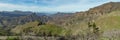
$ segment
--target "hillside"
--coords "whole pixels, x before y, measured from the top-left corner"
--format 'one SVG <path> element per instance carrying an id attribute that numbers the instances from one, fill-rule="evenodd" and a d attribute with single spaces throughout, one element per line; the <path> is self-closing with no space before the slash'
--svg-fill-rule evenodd
<path id="1" fill-rule="evenodd" d="M 120 20 L 120 13 L 119 15 L 120 11 L 114 11 L 106 15 L 102 15 L 104 16 L 98 18 L 96 21 L 96 24 L 97 22 L 98 26 L 103 27 L 105 28 L 101 28 L 105 30 L 109 29 L 109 30 L 113 29 L 113 31 L 115 27 L 116 31 L 118 29 L 120 29 L 119 25 L 120 26 L 119 24 Z"/>
<path id="2" fill-rule="evenodd" d="M 114 11 L 108 14 L 109 15 L 103 15 L 102 17 L 98 17 L 100 18 L 95 21 L 98 26 L 100 27 L 101 31 L 104 31 L 103 35 L 107 38 L 113 39 L 111 38 L 113 38 L 117 40 L 119 40 L 120 35 L 119 37 L 120 33 L 120 26 L 119 28 L 120 24 L 119 21 L 120 23 L 120 14 L 118 13 L 120 13 L 119 9 L 118 11 Z"/>
<path id="3" fill-rule="evenodd" d="M 72 34 L 70 35 L 84 35 L 87 39 L 86 35 L 89 35 L 86 33 L 90 31 L 88 31 L 89 27 L 89 24 L 88 24 L 90 21 L 90 25 L 93 25 L 97 27 L 97 31 L 99 28 L 99 30 L 101 34 L 101 35 L 105 35 L 101 37 L 103 38 L 101 38 L 102 40 L 113 39 L 119 40 L 119 34 L 120 36 L 119 29 L 120 29 L 119 24 L 119 20 L 120 22 L 119 17 L 119 15 L 120 11 L 119 13 L 120 7 L 120 2 L 110 2 L 96 7 L 95 8 L 91 8 L 90 10 L 83 12 L 78 12 L 74 14 L 70 15 L 68 13 L 69 17 L 63 17 L 67 15 L 62 15 L 62 17 L 61 18 L 63 18 L 65 19 L 61 19 L 60 18 L 61 17 L 58 17 L 59 19 L 56 19 L 56 21 L 54 21 L 51 23 L 62 26 L 64 28 L 72 31 Z M 95 30 L 93 26 L 92 30 Z M 93 38 L 94 40 L 94 36 L 95 36 L 94 34 Z M 92 39 L 91 36 L 90 38 Z M 57 18 L 57 17 L 54 17 L 56 18 Z M 57 20 L 58 22 L 56 22 Z M 115 16 L 116 15 L 118 16 Z"/>
<path id="4" fill-rule="evenodd" d="M 111 39 L 115 40 L 119 40 L 120 36 L 120 26 L 119 28 L 120 24 L 119 21 L 120 23 L 120 13 L 119 15 L 120 11 L 119 10 L 117 11 L 113 11 L 109 13 L 108 13 L 105 15 L 103 15 L 99 17 L 98 18 L 91 21 L 90 22 L 91 24 L 89 25 L 92 25 L 92 23 L 95 23 L 95 25 L 99 30 L 101 37 L 99 39 L 103 40 L 107 40 Z M 86 34 L 89 30 L 87 29 L 92 29 L 93 30 L 92 28 L 89 28 L 89 26 L 88 22 L 84 22 L 86 21 L 83 22 L 78 24 L 73 24 L 71 27 L 72 30 L 74 30 L 73 33 L 74 35 L 78 34 L 82 35 L 81 34 L 83 35 L 84 32 Z M 87 36 L 90 38 L 92 37 Z M 91 31 L 92 30 L 90 30 L 90 31 Z"/>
<path id="5" fill-rule="evenodd" d="M 1 15 L 0 18 L 0 26 L 4 29 L 0 29 L 4 31 L 0 31 L 4 33 L 0 33 L 0 35 L 9 35 L 26 36 L 34 36 L 43 37 L 44 40 L 50 39 L 51 40 L 52 40 L 53 37 L 53 39 L 58 40 L 120 40 L 120 26 L 119 28 L 120 24 L 120 2 L 108 2 L 110 3 L 106 3 L 102 5 L 92 8 L 87 11 L 72 13 L 62 13 L 58 12 L 57 14 L 49 15 L 50 16 L 39 14 L 39 17 L 36 13 L 30 12 L 23 12 L 19 11 L 10 12 L 1 12 L 0 15 Z M 18 12 L 18 14 L 16 13 L 17 12 Z M 16 16 L 17 14 L 18 16 Z M 50 38 L 51 36 L 52 38 Z M 6 29 L 8 30 L 5 30 Z M 56 38 L 57 37 L 59 38 Z"/>
<path id="6" fill-rule="evenodd" d="M 59 15 L 60 13 L 59 13 L 58 16 L 54 16 L 52 17 L 52 20 L 50 20 L 48 21 L 48 24 L 49 22 L 57 25 L 64 26 L 68 28 L 70 26 L 75 24 L 76 25 L 82 23 L 83 21 L 89 22 L 90 21 L 98 18 L 98 17 L 101 17 L 102 15 L 105 15 L 113 11 L 117 11 L 117 10 L 120 10 L 120 5 L 119 4 L 120 4 L 120 2 L 109 2 L 109 3 L 106 3 L 102 5 L 90 9 L 88 11 L 84 11 L 84 12 L 77 12 L 73 14 L 63 14 L 63 15 Z M 62 14 L 62 13 L 61 14 Z M 57 14 L 56 15 L 57 15 Z"/>

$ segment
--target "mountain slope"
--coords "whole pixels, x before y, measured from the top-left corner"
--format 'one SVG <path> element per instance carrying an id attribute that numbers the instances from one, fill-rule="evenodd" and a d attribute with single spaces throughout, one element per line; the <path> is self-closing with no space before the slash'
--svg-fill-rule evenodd
<path id="1" fill-rule="evenodd" d="M 105 15 L 113 11 L 115 11 L 120 10 L 120 4 L 119 6 L 120 2 L 108 2 L 110 3 L 106 3 L 102 5 L 98 6 L 94 8 L 89 9 L 88 11 L 82 12 L 77 12 L 73 14 L 64 14 L 61 16 L 62 15 L 58 16 L 60 15 L 52 17 L 52 18 L 53 19 L 48 22 L 58 25 L 63 26 L 67 28 L 71 27 L 70 28 L 73 26 L 71 25 L 76 25 L 82 23 L 83 21 L 88 22 L 94 20 L 99 18 L 97 17 L 102 17 L 100 16 Z M 56 15 L 57 15 L 57 14 L 56 13 Z M 53 22 L 51 22 L 51 21 L 52 21 Z"/>
<path id="2" fill-rule="evenodd" d="M 48 17 L 49 16 L 38 16 L 34 13 L 33 13 L 29 15 L 17 17 L 13 18 L 11 17 L 7 19 L 7 17 L 0 17 L 1 19 L 0 18 L 1 25 L 7 25 L 8 28 L 11 28 L 12 32 L 13 33 L 15 33 L 19 35 L 25 34 L 23 35 L 37 35 L 47 37 L 45 36 L 49 37 L 47 36 L 53 37 L 50 35 L 52 35 L 56 37 L 57 36 L 65 36 L 62 39 L 68 38 L 66 39 L 70 40 L 68 39 L 73 40 L 71 39 L 76 40 L 80 40 L 78 39 L 85 40 L 119 40 L 120 36 L 120 4 L 119 6 L 120 2 L 109 2 L 111 3 L 107 3 L 96 7 L 84 12 L 77 12 L 73 14 L 68 14 L 60 13 L 52 15 Z M 42 24 L 44 25 L 41 25 Z"/>
<path id="3" fill-rule="evenodd" d="M 97 22 L 98 26 L 103 27 L 102 29 L 107 30 L 109 29 L 110 30 L 115 29 L 117 29 L 115 30 L 120 29 L 119 25 L 120 27 L 120 22 L 119 24 L 120 20 L 120 13 L 119 15 L 120 11 L 114 11 L 106 15 L 101 16 L 103 17 L 98 17 L 100 18 L 96 20 L 96 24 Z"/>
<path id="4" fill-rule="evenodd" d="M 23 25 L 18 25 L 10 31 L 12 32 L 19 35 L 22 34 L 24 37 L 24 35 L 27 36 L 25 35 L 33 36 L 37 35 L 38 36 L 63 36 L 67 33 L 64 33 L 67 31 L 63 28 L 52 24 L 40 24 L 40 22 L 36 21 L 32 22 L 30 22 Z"/>

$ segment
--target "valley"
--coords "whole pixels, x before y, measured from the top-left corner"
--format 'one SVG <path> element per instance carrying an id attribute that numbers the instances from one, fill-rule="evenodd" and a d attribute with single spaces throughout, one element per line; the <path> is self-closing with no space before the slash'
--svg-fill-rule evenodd
<path id="1" fill-rule="evenodd" d="M 97 6 L 93 8 L 91 8 L 87 11 L 72 13 L 65 13 L 59 12 L 55 14 L 49 14 L 49 16 L 43 13 L 30 12 L 24 11 L 1 11 L 0 14 L 0 39 L 3 40 L 1 39 L 6 40 L 4 39 L 11 40 L 120 40 L 120 2 L 108 2 L 110 3 L 106 3 L 99 6 Z"/>

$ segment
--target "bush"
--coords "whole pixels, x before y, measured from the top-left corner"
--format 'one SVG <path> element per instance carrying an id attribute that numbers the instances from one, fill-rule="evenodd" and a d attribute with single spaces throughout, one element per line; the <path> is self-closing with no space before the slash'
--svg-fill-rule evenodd
<path id="1" fill-rule="evenodd" d="M 19 38 L 17 37 L 9 37 L 5 40 L 19 40 Z"/>

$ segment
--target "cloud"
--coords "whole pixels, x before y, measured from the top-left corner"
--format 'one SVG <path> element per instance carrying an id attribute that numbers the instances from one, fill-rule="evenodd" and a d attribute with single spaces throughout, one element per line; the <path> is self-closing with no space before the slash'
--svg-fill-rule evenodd
<path id="1" fill-rule="evenodd" d="M 19 5 L 12 4 L 0 3 L 0 10 L 3 11 L 11 11 L 16 10 L 29 11 L 33 11 L 38 12 L 36 11 L 40 12 L 38 11 L 43 11 L 44 8 L 45 10 L 49 8 L 36 6 L 31 6 Z"/>
<path id="2" fill-rule="evenodd" d="M 94 7 L 105 3 L 113 1 L 111 2 L 120 2 L 120 0 L 16 0 L 18 1 L 14 0 L 0 0 L 0 11 L 10 11 L 17 10 L 28 11 L 41 12 L 72 12 L 81 11 L 85 11 L 89 9 L 89 8 L 93 8 Z"/>

